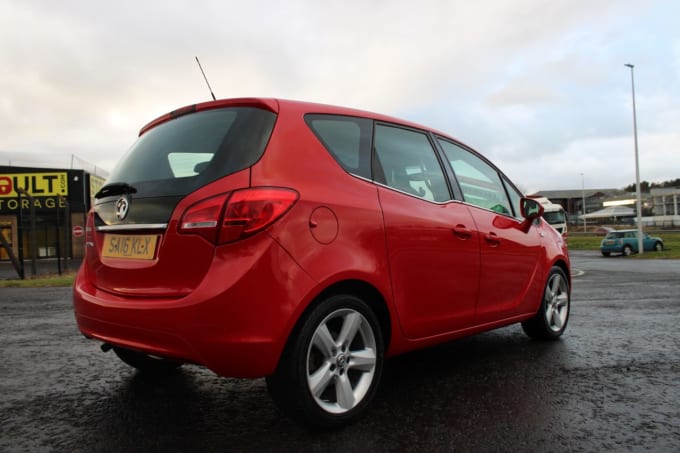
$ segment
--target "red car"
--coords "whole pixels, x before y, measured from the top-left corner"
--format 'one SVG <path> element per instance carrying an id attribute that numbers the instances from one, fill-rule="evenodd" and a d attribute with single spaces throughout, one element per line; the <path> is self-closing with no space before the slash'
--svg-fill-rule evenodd
<path id="1" fill-rule="evenodd" d="M 519 322 L 531 338 L 558 339 L 567 325 L 570 302 L 570 265 L 567 249 L 560 235 L 541 218 L 542 208 L 536 201 L 524 197 L 502 172 L 477 152 L 441 132 L 390 117 L 346 108 L 274 99 L 230 99 L 192 105 L 167 114 L 142 127 L 138 139 L 96 196 L 86 227 L 86 255 L 74 285 L 74 311 L 79 328 L 85 336 L 103 343 L 102 350 L 112 349 L 125 362 L 149 374 L 167 372 L 184 363 L 200 364 L 223 376 L 265 378 L 273 399 L 287 415 L 310 424 L 331 427 L 353 421 L 367 408 L 378 386 L 385 357 Z"/>

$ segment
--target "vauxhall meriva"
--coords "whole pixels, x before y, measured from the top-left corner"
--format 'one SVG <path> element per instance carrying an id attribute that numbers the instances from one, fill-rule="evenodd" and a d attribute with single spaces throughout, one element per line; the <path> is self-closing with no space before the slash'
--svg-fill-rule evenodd
<path id="1" fill-rule="evenodd" d="M 500 170 L 473 149 L 443 133 L 390 117 L 351 109 L 275 99 L 230 99 L 192 105 L 167 114 L 142 127 L 138 139 L 97 194 L 86 225 L 86 255 L 74 286 L 74 313 L 81 333 L 115 352 L 124 362 L 150 375 L 170 371 L 184 363 L 203 365 L 221 376 L 264 378 L 276 405 L 295 419 L 321 426 L 337 426 L 356 419 L 367 408 L 378 386 L 385 357 L 518 322 L 531 338 L 558 339 L 567 325 L 570 303 L 570 263 L 563 238 L 541 218 L 542 206 L 524 196 Z"/>

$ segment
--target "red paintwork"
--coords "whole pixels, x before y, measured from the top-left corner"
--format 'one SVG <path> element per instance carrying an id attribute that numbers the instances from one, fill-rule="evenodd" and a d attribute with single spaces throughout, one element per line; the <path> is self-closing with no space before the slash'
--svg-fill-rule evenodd
<path id="1" fill-rule="evenodd" d="M 291 332 L 306 309 L 331 287 L 359 281 L 363 289 L 371 288 L 371 303 L 384 306 L 387 356 L 527 319 L 537 312 L 548 270 L 555 264 L 562 265 L 569 276 L 569 260 L 564 242 L 554 230 L 542 221 L 523 232 L 523 222 L 457 201 L 433 204 L 348 174 L 334 160 L 302 120 L 307 112 L 355 115 L 432 131 L 428 128 L 381 115 L 332 106 L 268 99 L 242 99 L 210 102 L 188 107 L 187 112 L 232 105 L 261 106 L 279 115 L 263 158 L 249 169 L 224 177 L 189 194 L 179 203 L 161 237 L 157 257 L 151 262 L 100 257 L 104 233 L 94 231 L 91 213 L 85 237 L 91 244 L 74 286 L 74 308 L 78 326 L 85 335 L 112 344 L 201 364 L 224 376 L 255 377 L 272 374 Z M 294 189 L 300 196 L 287 213 L 266 230 L 236 242 L 218 245 L 199 235 L 180 232 L 180 220 L 188 208 L 210 197 L 248 187 L 280 187 Z M 177 115 L 173 113 L 160 117 L 143 128 L 140 134 Z"/>

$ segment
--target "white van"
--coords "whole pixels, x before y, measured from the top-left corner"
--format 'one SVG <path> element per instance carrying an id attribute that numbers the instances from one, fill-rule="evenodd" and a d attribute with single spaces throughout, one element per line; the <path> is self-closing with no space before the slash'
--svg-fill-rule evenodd
<path id="1" fill-rule="evenodd" d="M 564 237 L 566 238 L 567 234 L 567 225 L 568 221 L 566 213 L 563 207 L 559 204 L 553 203 L 546 197 L 530 197 L 533 198 L 542 205 L 544 209 L 543 218 Z"/>

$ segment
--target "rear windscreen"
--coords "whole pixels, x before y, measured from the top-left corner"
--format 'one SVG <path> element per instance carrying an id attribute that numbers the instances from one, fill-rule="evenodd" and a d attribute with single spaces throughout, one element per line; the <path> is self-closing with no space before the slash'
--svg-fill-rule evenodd
<path id="1" fill-rule="evenodd" d="M 203 111 L 182 116 L 161 124 L 143 134 L 116 167 L 107 181 L 107 185 L 114 183 L 125 183 L 134 187 L 136 192 L 145 196 L 159 196 L 184 195 L 216 179 L 249 167 L 259 160 L 263 153 L 270 136 L 276 117 L 275 113 L 252 107 L 233 107 Z"/>

